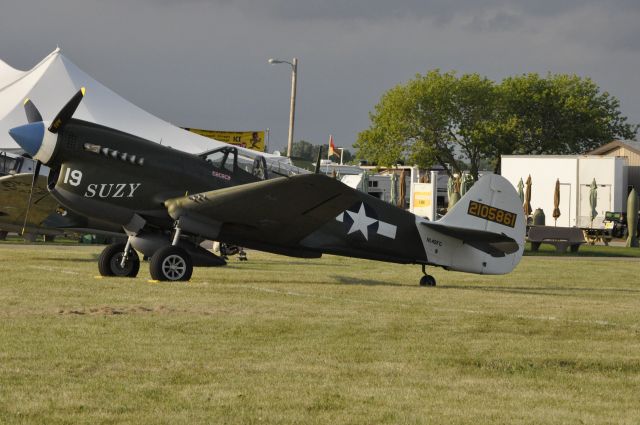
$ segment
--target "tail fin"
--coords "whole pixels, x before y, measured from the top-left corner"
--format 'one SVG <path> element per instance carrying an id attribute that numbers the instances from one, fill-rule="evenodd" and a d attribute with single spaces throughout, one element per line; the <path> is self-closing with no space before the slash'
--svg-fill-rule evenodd
<path id="1" fill-rule="evenodd" d="M 421 222 L 422 227 L 429 229 L 425 233 L 437 232 L 449 239 L 448 248 L 437 250 L 429 256 L 434 263 L 456 270 L 488 274 L 502 274 L 510 272 L 520 261 L 524 249 L 525 229 L 525 219 L 517 192 L 509 182 L 501 176 L 493 174 L 480 179 L 441 220 L 434 222 Z"/>

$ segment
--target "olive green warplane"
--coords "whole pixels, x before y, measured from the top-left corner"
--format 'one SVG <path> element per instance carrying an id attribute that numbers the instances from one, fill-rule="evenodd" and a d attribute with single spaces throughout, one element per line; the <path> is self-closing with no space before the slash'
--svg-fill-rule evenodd
<path id="1" fill-rule="evenodd" d="M 488 274 L 507 274 L 519 263 L 524 247 L 525 220 L 517 192 L 507 180 L 497 175 L 486 176 L 479 180 L 443 219 L 432 222 L 353 189 L 325 175 L 308 173 L 295 174 L 264 155 L 226 146 L 195 156 L 110 128 L 72 118 L 84 95 L 84 87 L 70 100 L 50 123 L 45 123 L 33 103 L 25 102 L 28 124 L 11 129 L 9 133 L 23 149 L 39 162 L 49 166 L 48 189 L 55 200 L 71 211 L 108 226 L 122 228 L 128 237 L 127 242 L 108 246 L 101 254 L 98 263 L 100 274 L 107 276 L 136 277 L 140 264 L 137 250 L 150 259 L 150 274 L 155 280 L 189 280 L 194 266 L 216 266 L 225 264 L 224 260 L 198 246 L 198 240 L 209 239 L 295 257 L 318 258 L 324 253 L 392 262 L 422 265 L 424 275 L 420 281 L 421 285 L 435 286 L 435 279 L 426 273 L 425 265 L 433 265 L 452 270 Z"/>

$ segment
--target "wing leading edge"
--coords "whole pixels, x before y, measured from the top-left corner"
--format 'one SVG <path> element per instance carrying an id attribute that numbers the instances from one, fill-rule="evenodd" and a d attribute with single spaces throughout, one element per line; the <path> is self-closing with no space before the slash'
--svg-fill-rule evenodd
<path id="1" fill-rule="evenodd" d="M 164 202 L 172 219 L 193 223 L 191 227 L 201 229 L 197 233 L 207 237 L 213 237 L 215 232 L 222 237 L 227 236 L 237 240 L 247 239 L 272 244 L 291 246 L 336 216 L 356 201 L 358 192 L 327 176 L 318 174 L 307 174 L 268 180 L 177 198 L 170 199 Z"/>

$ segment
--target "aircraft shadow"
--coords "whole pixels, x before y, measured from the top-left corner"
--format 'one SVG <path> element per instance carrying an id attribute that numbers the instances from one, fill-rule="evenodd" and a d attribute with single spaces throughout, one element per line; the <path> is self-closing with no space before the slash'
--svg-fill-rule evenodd
<path id="1" fill-rule="evenodd" d="M 586 293 L 591 292 L 595 293 L 600 292 L 614 292 L 640 294 L 640 289 L 618 288 L 595 288 L 573 287 L 561 287 L 557 286 L 545 287 L 537 287 L 533 286 L 527 287 L 505 287 L 497 286 L 475 285 L 462 285 L 458 286 L 450 285 L 437 285 L 441 289 L 454 289 L 474 291 L 513 293 L 511 294 L 533 295 L 566 296 L 573 292 L 582 292 Z"/>
<path id="2" fill-rule="evenodd" d="M 275 265 L 280 266 L 301 266 L 309 268 L 317 267 L 318 268 L 324 268 L 328 267 L 335 268 L 335 264 L 327 264 L 318 262 L 308 261 L 309 262 L 301 261 L 261 261 L 253 260 L 249 257 L 248 262 L 240 262 L 236 257 L 231 257 L 226 261 L 230 264 L 237 264 L 242 266 L 245 268 L 250 268 L 254 266 L 261 269 L 264 264 L 271 266 Z"/>
<path id="3" fill-rule="evenodd" d="M 40 257 L 35 257 L 32 259 L 39 261 L 49 261 L 53 260 L 57 262 L 66 263 L 93 263 L 97 262 L 99 255 L 93 255 L 92 258 L 62 258 Z"/>
<path id="4" fill-rule="evenodd" d="M 395 283 L 391 283 L 386 281 L 380 281 L 368 279 L 363 279 L 357 278 L 350 276 L 341 276 L 331 275 L 330 278 L 335 279 L 338 283 L 342 284 L 351 285 L 376 286 L 409 286 Z"/>

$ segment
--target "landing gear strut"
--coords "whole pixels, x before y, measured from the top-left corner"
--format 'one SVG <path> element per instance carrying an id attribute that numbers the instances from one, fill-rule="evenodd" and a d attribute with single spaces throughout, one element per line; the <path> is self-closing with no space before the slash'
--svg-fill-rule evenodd
<path id="1" fill-rule="evenodd" d="M 129 244 L 119 243 L 115 243 L 106 247 L 99 256 L 98 263 L 99 272 L 103 276 L 130 277 L 135 277 L 138 273 L 140 265 L 140 261 L 137 252 L 130 248 Z M 126 249 L 128 255 L 124 255 Z"/>
<path id="2" fill-rule="evenodd" d="M 176 222 L 175 230 L 171 245 L 162 248 L 155 252 L 151 258 L 149 266 L 152 279 L 160 281 L 188 281 L 191 277 L 193 270 L 193 260 L 186 250 L 178 246 L 181 234 L 181 230 L 179 226 L 179 222 Z"/>
<path id="3" fill-rule="evenodd" d="M 421 277 L 420 282 L 419 281 L 420 286 L 436 286 L 436 281 L 434 277 L 426 273 L 426 267 L 423 263 L 422 267 L 422 271 L 424 275 L 424 276 Z"/>

